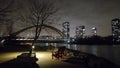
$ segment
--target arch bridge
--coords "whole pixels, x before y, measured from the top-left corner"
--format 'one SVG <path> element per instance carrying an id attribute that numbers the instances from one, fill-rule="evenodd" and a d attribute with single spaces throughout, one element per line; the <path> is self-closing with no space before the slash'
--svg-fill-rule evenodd
<path id="1" fill-rule="evenodd" d="M 43 24 L 42 27 L 43 30 L 43 27 L 51 29 L 58 33 L 61 37 L 62 38 L 66 37 L 65 36 L 65 34 L 60 30 L 52 26 L 45 24 Z M 15 36 L 29 29 L 31 29 L 35 27 L 36 26 L 31 26 L 24 28 L 11 34 L 9 35 L 11 36 Z M 39 24 L 39 26 L 40 26 L 40 25 Z"/>

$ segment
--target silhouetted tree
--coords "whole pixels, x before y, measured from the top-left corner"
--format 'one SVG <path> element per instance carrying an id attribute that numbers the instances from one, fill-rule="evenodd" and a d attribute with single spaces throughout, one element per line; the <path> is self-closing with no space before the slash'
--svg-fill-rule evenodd
<path id="1" fill-rule="evenodd" d="M 1 28 L 3 25 L 6 29 L 6 32 L 4 32 L 8 35 L 10 35 L 10 34 L 12 31 L 13 24 L 14 24 L 12 20 L 12 16 L 11 18 L 13 12 L 15 11 L 14 4 L 14 0 L 0 0 L 0 22 Z M 4 29 L 4 31 L 5 31 L 5 30 Z"/>
<path id="2" fill-rule="evenodd" d="M 9 20 L 5 18 L 9 15 L 9 14 L 11 11 L 11 7 L 13 3 L 13 0 L 8 0 L 10 1 L 6 0 L 8 1 L 4 0 L 0 0 L 0 5 L 1 3 L 0 8 L 0 21 L 3 21 L 1 22 L 0 23 L 2 23 L 4 21 Z"/>
<path id="3" fill-rule="evenodd" d="M 42 26 L 44 24 L 47 22 L 48 22 L 48 20 L 50 17 L 51 16 L 55 13 L 57 12 L 57 8 L 55 6 L 55 1 L 53 0 L 28 0 L 26 3 L 28 4 L 27 9 L 29 10 L 26 10 L 26 15 L 23 15 L 22 17 L 22 21 L 26 21 L 28 23 L 33 23 L 31 24 L 35 26 L 35 35 L 33 43 L 32 41 L 32 46 L 35 46 L 34 45 L 34 44 L 38 38 L 41 32 Z M 31 46 L 30 54 L 32 52 L 32 48 Z"/>

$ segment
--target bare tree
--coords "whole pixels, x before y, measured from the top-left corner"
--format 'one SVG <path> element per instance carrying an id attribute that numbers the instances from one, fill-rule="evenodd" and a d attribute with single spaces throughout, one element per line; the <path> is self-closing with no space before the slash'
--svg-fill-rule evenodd
<path id="1" fill-rule="evenodd" d="M 31 25 L 34 25 L 35 27 L 35 34 L 34 41 L 32 43 L 32 47 L 31 46 L 30 53 L 32 53 L 33 49 L 32 51 L 33 47 L 32 49 L 33 46 L 34 48 L 34 44 L 40 35 L 42 27 L 42 25 L 46 23 L 47 21 L 48 23 L 48 20 L 53 14 L 57 12 L 58 9 L 55 7 L 55 1 L 51 0 L 28 0 L 27 4 L 28 2 L 28 7 L 27 5 L 28 8 L 26 16 L 24 16 L 26 15 L 22 16 L 22 20 L 33 24 Z"/>
<path id="2" fill-rule="evenodd" d="M 12 11 L 11 6 L 12 8 L 14 0 L 8 0 L 10 1 L 6 0 L 1 0 L 0 3 L 1 4 L 0 7 L 0 21 L 6 21 L 10 20 L 7 18 Z M 3 22 L 0 22 L 1 23 Z"/>
<path id="3" fill-rule="evenodd" d="M 14 23 L 13 23 L 11 15 L 12 15 L 13 11 L 15 11 L 14 7 L 13 9 L 14 0 L 0 0 L 0 22 L 1 26 L 7 27 L 6 28 L 6 30 L 3 30 L 7 32 L 4 32 L 8 34 L 6 35 L 10 35 L 11 31 L 12 33 L 12 28 Z"/>

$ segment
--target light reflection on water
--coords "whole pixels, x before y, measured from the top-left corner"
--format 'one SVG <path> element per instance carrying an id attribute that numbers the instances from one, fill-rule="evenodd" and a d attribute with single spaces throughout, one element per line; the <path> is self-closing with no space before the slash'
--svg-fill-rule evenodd
<path id="1" fill-rule="evenodd" d="M 62 44 L 57 45 L 60 46 L 62 45 L 67 47 L 68 48 L 81 51 L 84 52 L 93 54 L 100 57 L 103 57 L 118 64 L 120 64 L 120 45 L 116 45 L 110 46 L 106 45 L 102 46 L 104 45 L 100 46 L 96 45 L 76 45 Z"/>
<path id="2" fill-rule="evenodd" d="M 52 44 L 56 47 L 62 46 L 66 46 L 68 48 L 81 51 L 84 52 L 93 54 L 100 57 L 103 57 L 118 64 L 120 65 L 120 45 L 115 45 L 111 46 L 105 45 L 100 46 L 96 45 L 73 45 L 58 43 L 60 44 L 57 43 Z"/>

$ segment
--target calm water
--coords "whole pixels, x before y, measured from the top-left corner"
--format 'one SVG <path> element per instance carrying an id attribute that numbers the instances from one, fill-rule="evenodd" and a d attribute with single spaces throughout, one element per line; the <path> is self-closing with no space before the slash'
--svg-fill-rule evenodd
<path id="1" fill-rule="evenodd" d="M 93 45 L 89 46 L 91 45 L 71 45 L 63 44 L 59 44 L 56 46 L 60 46 L 63 45 L 68 47 L 66 48 L 68 48 L 81 51 L 88 53 L 90 53 L 100 57 L 103 57 L 107 59 L 120 65 L 120 45 L 116 45 L 110 46 L 106 45 L 102 46 Z"/>

